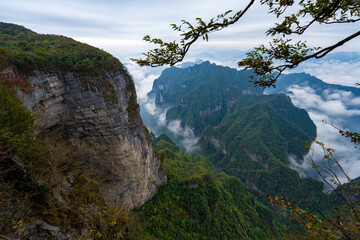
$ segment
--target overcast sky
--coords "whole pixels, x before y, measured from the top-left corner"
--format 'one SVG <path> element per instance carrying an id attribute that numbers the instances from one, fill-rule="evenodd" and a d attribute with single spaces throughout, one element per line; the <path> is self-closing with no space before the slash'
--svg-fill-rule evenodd
<path id="1" fill-rule="evenodd" d="M 142 37 L 147 34 L 153 37 L 159 37 L 168 40 L 176 39 L 177 35 L 170 27 L 170 23 L 179 23 L 183 19 L 193 21 L 197 16 L 207 20 L 230 9 L 240 10 L 248 1 L 230 0 L 147 0 L 70 0 L 0 0 L 0 21 L 20 24 L 39 33 L 47 33 L 65 35 L 108 51 L 124 62 L 128 62 L 130 57 L 137 57 L 152 46 L 142 41 Z M 230 50 L 235 49 L 243 51 L 248 50 L 260 43 L 267 43 L 264 32 L 271 26 L 275 19 L 271 14 L 267 14 L 267 8 L 256 5 L 239 23 L 223 31 L 210 35 L 209 43 L 201 42 L 197 43 L 192 50 L 192 55 L 203 52 L 211 52 L 216 54 L 216 50 Z M 327 26 L 310 28 L 305 38 L 309 40 L 310 44 L 317 45 L 331 44 L 340 40 L 345 36 L 356 31 L 360 28 L 360 23 L 355 24 Z M 356 40 L 342 47 L 339 51 L 360 51 L 360 41 Z"/>

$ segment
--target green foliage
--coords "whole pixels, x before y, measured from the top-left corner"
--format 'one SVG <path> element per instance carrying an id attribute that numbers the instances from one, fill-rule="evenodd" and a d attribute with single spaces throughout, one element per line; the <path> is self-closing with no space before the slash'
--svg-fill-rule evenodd
<path id="1" fill-rule="evenodd" d="M 2 130 L 2 134 L 6 133 L 10 135 L 9 137 L 11 137 L 28 133 L 34 130 L 34 126 L 35 120 L 31 113 L 27 110 L 25 106 L 23 106 L 21 101 L 16 97 L 16 93 L 14 89 L 9 89 L 4 85 L 4 81 L 0 78 L 0 129 Z"/>
<path id="2" fill-rule="evenodd" d="M 131 219 L 125 210 L 117 210 L 108 208 L 110 209 L 106 209 L 99 211 L 94 211 L 91 217 L 89 226 L 84 230 L 79 240 L 98 240 L 109 239 L 116 240 L 131 239 L 135 239 L 133 235 L 129 230 L 129 223 Z"/>
<path id="3" fill-rule="evenodd" d="M 290 202 L 286 202 L 283 197 L 269 197 L 271 203 L 278 207 L 281 213 L 285 215 L 289 215 L 302 225 L 307 232 L 307 239 L 358 239 L 360 235 L 359 227 L 360 221 L 359 216 L 360 212 L 359 199 L 360 187 L 359 183 L 360 178 L 351 180 L 339 163 L 336 158 L 334 149 L 325 147 L 324 143 L 317 140 L 314 142 L 322 148 L 322 152 L 316 152 L 324 158 L 318 164 L 311 160 L 311 165 L 316 171 L 323 181 L 331 190 L 322 194 L 323 202 L 327 204 L 325 209 L 316 204 L 306 191 L 303 192 L 303 198 L 313 205 L 315 211 L 310 212 L 293 206 Z M 343 176 L 347 178 L 348 183 L 343 183 L 339 178 Z M 309 148 L 311 144 L 305 143 Z"/>
<path id="4" fill-rule="evenodd" d="M 9 144 L 9 148 L 12 155 L 16 155 L 21 158 L 32 167 L 34 172 L 38 174 L 45 174 L 48 168 L 48 163 L 43 155 L 45 148 L 39 140 L 34 138 L 34 132 L 36 128 L 35 123 L 35 119 L 31 112 L 24 106 L 23 106 L 21 101 L 16 95 L 14 87 L 6 87 L 6 82 L 0 75 L 0 141 Z"/>
<path id="5" fill-rule="evenodd" d="M 299 199 L 299 189 L 302 189 L 311 195 L 318 204 L 322 198 L 315 185 L 321 188 L 321 184 L 309 179 L 300 179 L 297 172 L 291 169 L 291 164 L 289 160 L 289 155 L 297 161 L 303 161 L 303 156 L 308 152 L 307 148 L 298 143 L 295 137 L 310 141 L 312 136 L 316 135 L 316 128 L 306 112 L 295 107 L 287 96 L 280 94 L 278 95 L 248 96 L 241 97 L 234 107 L 235 111 L 227 114 L 218 126 L 205 128 L 199 141 L 201 152 L 214 164 L 215 168 L 237 177 L 248 183 L 252 189 L 264 203 L 268 201 L 262 197 L 267 194 L 272 195 L 276 194 L 285 196 L 296 204 L 307 205 L 303 199 Z"/>
<path id="6" fill-rule="evenodd" d="M 182 151 L 165 135 L 161 135 L 153 142 L 158 154 L 162 155 L 168 179 L 168 184 L 159 187 L 157 194 L 143 206 L 135 211 L 139 214 L 145 233 L 151 234 L 148 238 L 165 239 L 268 239 L 275 235 L 271 210 L 255 200 L 240 180 L 222 173 L 216 174 L 210 162 L 199 154 L 188 155 Z"/>
<path id="7" fill-rule="evenodd" d="M 73 39 L 62 36 L 37 34 L 23 27 L 17 25 L 0 22 L 0 55 L 5 56 L 12 65 L 16 67 L 18 71 L 25 73 L 31 73 L 35 70 L 54 70 L 58 71 L 60 69 L 66 72 L 71 72 L 80 74 L 85 73 L 94 75 L 98 75 L 105 70 L 109 72 L 124 71 L 122 64 L 108 53 L 99 49 L 90 46 L 73 40 Z"/>
<path id="8" fill-rule="evenodd" d="M 344 131 L 340 129 L 339 132 L 341 135 L 351 139 L 351 142 L 358 146 L 360 143 L 360 133 L 347 131 Z"/>
<path id="9" fill-rule="evenodd" d="M 130 122 L 130 127 L 134 127 L 134 128 L 138 127 L 135 125 L 139 123 L 136 120 L 138 119 L 138 115 L 140 110 L 139 104 L 137 102 L 136 98 L 136 94 L 131 94 L 128 101 L 128 105 L 127 109 L 129 118 L 128 117 L 129 124 Z"/>
<path id="10" fill-rule="evenodd" d="M 158 44 L 160 47 L 149 51 L 148 53 L 144 53 L 146 59 L 131 59 L 141 66 L 150 66 L 154 67 L 161 66 L 165 64 L 172 66 L 179 62 L 181 62 L 192 44 L 200 38 L 204 40 L 208 41 L 208 33 L 219 31 L 237 22 L 251 6 L 256 0 L 251 0 L 247 6 L 243 11 L 236 12 L 233 16 L 227 17 L 232 11 L 232 9 L 222 14 L 220 14 L 215 18 L 210 19 L 209 23 L 205 23 L 201 18 L 196 18 L 197 26 L 194 25 L 187 21 L 183 20 L 181 25 L 171 24 L 174 31 L 180 32 L 181 39 L 179 44 L 175 41 L 171 42 L 164 42 L 163 40 L 156 38 L 152 38 L 147 35 L 142 39 L 150 43 Z"/>
<path id="11" fill-rule="evenodd" d="M 264 45 L 254 48 L 254 50 L 250 52 L 246 53 L 246 58 L 245 58 L 238 62 L 238 66 L 243 67 L 246 69 L 252 69 L 255 75 L 260 76 L 259 80 L 253 80 L 254 85 L 258 86 L 267 87 L 276 86 L 275 82 L 282 72 L 288 68 L 294 68 L 300 63 L 307 59 L 308 54 L 320 48 L 311 48 L 307 47 L 306 43 L 299 41 L 294 44 L 291 43 L 292 39 L 286 39 L 278 38 L 273 40 L 269 47 L 265 47 Z M 286 62 L 282 65 L 274 67 L 273 65 L 279 61 L 283 61 Z"/>
<path id="12" fill-rule="evenodd" d="M 88 45 L 63 36 L 37 34 L 23 27 L 17 25 L 0 22 L 0 59 L 2 68 L 11 66 L 16 74 L 23 74 L 27 77 L 33 74 L 35 70 L 40 71 L 54 71 L 60 75 L 71 73 L 79 80 L 85 89 L 91 89 L 94 91 L 103 91 L 102 95 L 106 101 L 113 104 L 118 102 L 117 92 L 113 83 L 109 82 L 109 75 L 119 72 L 124 76 L 127 82 L 126 86 L 126 90 L 135 96 L 135 88 L 131 77 L 119 60 L 104 51 Z M 137 107 L 132 103 L 132 108 Z"/>

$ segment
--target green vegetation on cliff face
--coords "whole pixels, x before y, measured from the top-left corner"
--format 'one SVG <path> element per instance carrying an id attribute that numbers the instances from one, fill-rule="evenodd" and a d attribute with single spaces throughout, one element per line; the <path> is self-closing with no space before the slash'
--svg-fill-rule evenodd
<path id="1" fill-rule="evenodd" d="M 262 198 L 267 195 L 276 195 L 287 196 L 287 200 L 300 204 L 298 188 L 306 188 L 307 193 L 311 194 L 317 202 L 320 198 L 320 192 L 311 184 L 319 184 L 311 180 L 300 179 L 298 173 L 292 169 L 289 157 L 301 162 L 308 150 L 299 142 L 295 138 L 305 141 L 311 141 L 311 136 L 315 136 L 316 128 L 305 110 L 296 108 L 291 102 L 289 97 L 279 94 L 280 95 L 244 96 L 234 105 L 234 111 L 226 115 L 220 124 L 214 127 L 210 126 L 204 130 L 199 141 L 201 152 L 213 163 L 215 168 L 242 179 L 256 193 Z"/>
<path id="2" fill-rule="evenodd" d="M 211 158 L 216 167 L 224 167 L 237 168 L 242 171 L 266 168 L 270 169 L 276 165 L 289 166 L 289 153 L 299 160 L 302 160 L 302 156 L 307 153 L 307 149 L 294 138 L 296 137 L 305 141 L 311 141 L 310 137 L 316 135 L 316 128 L 306 112 L 306 111 L 296 108 L 291 102 L 290 98 L 284 95 L 264 95 L 262 96 L 243 96 L 234 107 L 234 111 L 227 114 L 221 123 L 215 127 L 208 127 L 203 133 L 200 142 L 203 150 L 208 155 L 216 155 L 217 157 Z"/>
<path id="3" fill-rule="evenodd" d="M 128 83 L 126 89 L 132 94 L 134 99 L 136 99 L 135 87 L 129 74 L 120 61 L 107 52 L 64 36 L 44 34 L 38 34 L 30 30 L 18 25 L 0 22 L 0 57 L 1 61 L 12 68 L 16 73 L 20 73 L 26 76 L 33 75 L 35 70 L 39 71 L 56 72 L 59 74 L 66 74 L 71 73 L 81 81 L 83 87 L 103 91 L 103 96 L 108 102 L 117 103 L 116 91 L 114 85 L 107 80 L 107 74 L 120 73 L 128 79 Z M 133 109 L 137 110 L 136 106 L 131 103 L 132 108 L 128 110 L 130 113 Z"/>
<path id="4" fill-rule="evenodd" d="M 105 70 L 110 72 L 123 71 L 121 63 L 115 58 L 106 52 L 86 44 L 81 43 L 67 37 L 54 35 L 46 35 L 38 34 L 21 26 L 0 22 L 0 53 L 6 56 L 11 64 L 17 67 L 19 71 L 27 73 L 37 70 L 57 70 L 61 69 L 65 72 L 86 73 L 95 75 Z"/>
<path id="5" fill-rule="evenodd" d="M 210 162 L 202 156 L 197 154 L 189 155 L 182 151 L 165 135 L 161 135 L 154 142 L 154 146 L 162 160 L 168 177 L 168 183 L 158 188 L 158 193 L 142 207 L 136 210 L 140 215 L 143 226 L 148 238 L 167 239 L 271 239 L 275 233 L 273 219 L 270 209 L 258 202 L 248 191 L 245 186 L 238 178 L 222 173 L 216 174 Z"/>

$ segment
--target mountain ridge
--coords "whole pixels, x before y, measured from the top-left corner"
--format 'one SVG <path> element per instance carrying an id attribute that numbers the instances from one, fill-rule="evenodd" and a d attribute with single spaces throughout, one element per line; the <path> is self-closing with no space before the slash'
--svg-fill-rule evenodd
<path id="1" fill-rule="evenodd" d="M 295 107 L 289 97 L 283 94 L 266 95 L 262 94 L 263 89 L 256 88 L 249 82 L 251 73 L 247 71 L 243 72 L 205 62 L 198 65 L 183 69 L 170 68 L 154 82 L 154 87 L 148 96 L 158 98 L 163 97 L 164 102 L 155 101 L 155 105 L 160 109 L 165 106 L 167 126 L 162 125 L 158 132 L 173 133 L 175 142 L 180 145 L 190 136 L 199 138 L 198 143 L 192 149 L 208 158 L 217 170 L 239 178 L 261 199 L 266 202 L 266 195 L 282 194 L 287 195 L 290 201 L 297 201 L 296 195 L 286 185 L 293 185 L 300 180 L 302 187 L 310 188 L 311 183 L 301 180 L 297 172 L 291 168 L 290 157 L 300 164 L 304 161 L 303 157 L 308 153 L 308 149 L 295 139 L 311 142 L 316 133 L 316 127 L 305 110 Z M 189 89 L 184 87 L 181 91 L 176 91 L 179 86 L 187 81 L 192 81 L 193 88 Z M 180 121 L 179 135 L 173 132 L 173 121 Z M 182 133 L 189 127 L 194 135 L 187 135 Z M 311 192 L 318 198 L 319 194 L 314 187 Z M 179 72 L 187 73 L 179 78 Z M 176 72 L 173 78 L 171 72 Z M 169 99 L 171 104 L 166 105 Z M 195 71 L 200 69 L 205 72 Z"/>

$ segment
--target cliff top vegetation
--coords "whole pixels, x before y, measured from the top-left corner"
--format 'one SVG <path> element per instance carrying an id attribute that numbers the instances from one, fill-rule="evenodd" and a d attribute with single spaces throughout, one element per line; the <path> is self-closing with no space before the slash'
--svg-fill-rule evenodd
<path id="1" fill-rule="evenodd" d="M 31 73 L 34 69 L 39 70 L 56 70 L 60 69 L 67 72 L 82 73 L 87 73 L 95 75 L 99 74 L 104 70 L 110 72 L 125 71 L 120 61 L 107 52 L 83 43 L 79 42 L 67 37 L 48 34 L 38 34 L 24 27 L 13 24 L 0 22 L 0 54 L 6 57 L 6 58 L 11 65 L 16 66 L 16 70 L 23 73 Z"/>

